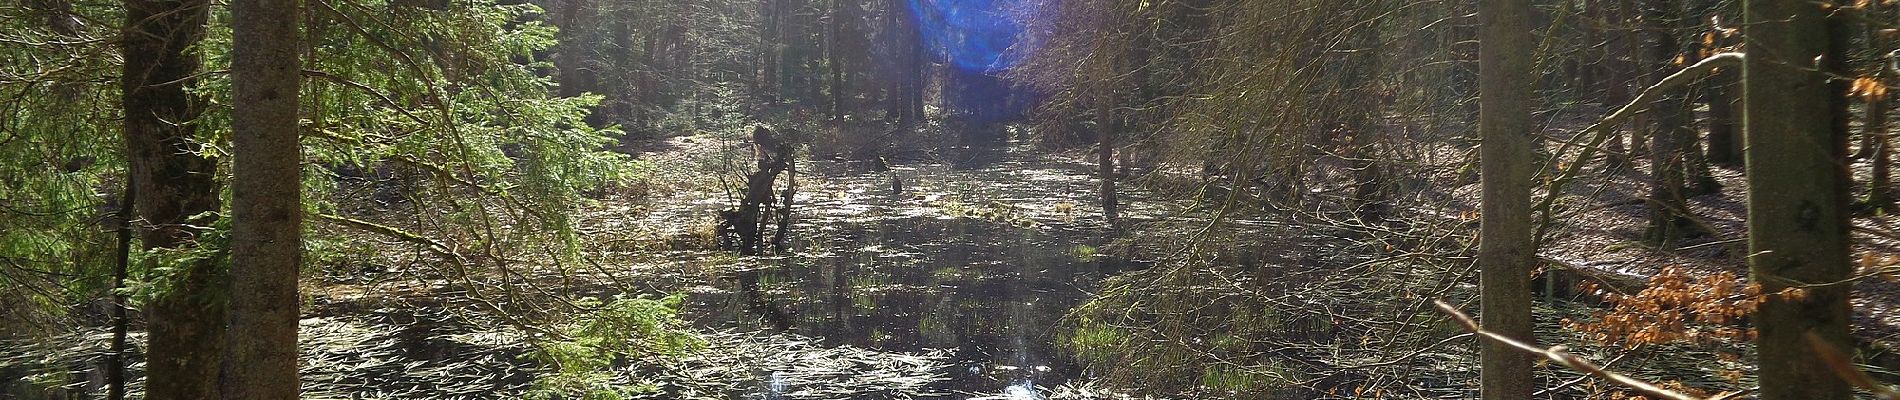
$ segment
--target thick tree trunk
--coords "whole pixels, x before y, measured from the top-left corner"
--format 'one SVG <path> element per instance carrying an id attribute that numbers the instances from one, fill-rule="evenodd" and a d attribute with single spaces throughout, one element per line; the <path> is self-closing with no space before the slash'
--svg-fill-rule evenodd
<path id="1" fill-rule="evenodd" d="M 197 55 L 189 52 L 203 37 L 208 15 L 208 0 L 153 1 L 125 0 L 126 28 L 122 34 L 124 135 L 141 219 L 149 225 L 140 236 L 145 249 L 198 250 L 202 227 L 211 226 L 219 207 L 216 160 L 203 156 L 194 131 L 204 105 L 187 92 L 201 70 Z M 183 266 L 165 279 L 170 284 L 148 303 L 147 400 L 193 400 L 215 398 L 225 306 L 218 300 L 219 261 L 215 255 Z"/>
<path id="2" fill-rule="evenodd" d="M 1479 260 L 1480 269 L 1481 315 L 1484 329 L 1529 343 L 1532 338 L 1530 275 L 1535 251 L 1531 228 L 1531 194 L 1533 163 L 1531 105 L 1534 101 L 1530 62 L 1535 50 L 1530 26 L 1531 8 L 1528 0 L 1481 0 L 1479 4 L 1480 34 L 1480 117 L 1482 194 Z M 1486 400 L 1526 400 L 1532 395 L 1531 357 L 1496 341 L 1484 341 L 1481 357 L 1481 395 Z"/>
<path id="3" fill-rule="evenodd" d="M 1835 283 L 1846 280 L 1851 275 L 1846 207 L 1846 112 L 1843 81 L 1830 81 L 1827 76 L 1841 72 L 1845 32 L 1817 3 L 1779 0 L 1749 0 L 1745 2 L 1745 36 L 1748 42 L 1744 72 L 1744 124 L 1747 155 L 1749 258 L 1753 278 L 1771 295 L 1797 285 L 1815 284 L 1799 296 L 1768 296 L 1760 305 L 1756 315 L 1760 395 L 1763 400 L 1831 400 L 1851 398 L 1853 391 L 1810 346 L 1809 335 L 1838 350 L 1851 353 L 1849 286 Z M 1818 70 L 1814 60 L 1823 60 Z"/>
<path id="4" fill-rule="evenodd" d="M 298 362 L 299 278 L 302 249 L 301 158 L 298 133 L 299 85 L 298 34 L 298 0 L 237 0 L 232 3 L 233 39 L 232 89 L 234 98 L 232 117 L 234 160 L 232 185 L 232 227 L 229 318 L 220 391 L 224 399 L 291 400 L 299 397 Z"/>

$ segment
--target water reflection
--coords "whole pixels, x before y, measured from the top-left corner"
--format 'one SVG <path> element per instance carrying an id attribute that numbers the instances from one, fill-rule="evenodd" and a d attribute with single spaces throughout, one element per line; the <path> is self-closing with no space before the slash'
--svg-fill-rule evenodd
<path id="1" fill-rule="evenodd" d="M 1087 297 L 1085 289 L 1117 266 L 1103 257 L 1080 257 L 1070 250 L 1089 239 L 1078 233 L 1067 234 L 976 219 L 913 215 L 846 222 L 827 220 L 825 238 L 802 246 L 797 254 L 741 276 L 736 288 L 722 299 L 703 299 L 703 304 L 728 304 L 711 318 L 742 329 L 786 329 L 822 339 L 827 346 L 847 345 L 886 351 L 914 352 L 926 349 L 955 349 L 948 380 L 936 388 L 946 393 L 1005 393 L 1007 399 L 1036 399 L 1035 384 L 1059 384 L 1080 373 L 1053 347 L 1055 323 L 1073 306 Z M 767 379 L 766 399 L 790 389 L 774 377 Z"/>

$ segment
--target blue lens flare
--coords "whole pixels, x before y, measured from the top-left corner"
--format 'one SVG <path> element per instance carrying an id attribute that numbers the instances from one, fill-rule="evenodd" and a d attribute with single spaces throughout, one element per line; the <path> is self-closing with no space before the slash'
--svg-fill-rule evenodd
<path id="1" fill-rule="evenodd" d="M 909 0 L 911 15 L 917 24 L 924 44 L 939 57 L 960 69 L 973 72 L 995 72 L 1011 67 L 1015 60 L 1008 50 L 1014 43 L 1022 29 L 1002 8 L 1007 0 Z"/>

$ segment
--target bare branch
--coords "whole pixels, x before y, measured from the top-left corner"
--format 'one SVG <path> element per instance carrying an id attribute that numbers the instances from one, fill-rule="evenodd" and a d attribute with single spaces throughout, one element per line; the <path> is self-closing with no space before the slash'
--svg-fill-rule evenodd
<path id="1" fill-rule="evenodd" d="M 1606 370 L 1577 356 L 1564 352 L 1561 347 L 1543 348 L 1529 344 L 1495 333 L 1482 330 L 1477 321 L 1441 300 L 1434 302 L 1439 310 L 1449 315 L 1466 329 L 1482 338 L 1504 344 L 1528 353 L 1541 356 L 1553 362 L 1598 378 L 1631 388 L 1657 398 L 1673 400 L 1707 400 L 1669 390 L 1637 379 Z"/>

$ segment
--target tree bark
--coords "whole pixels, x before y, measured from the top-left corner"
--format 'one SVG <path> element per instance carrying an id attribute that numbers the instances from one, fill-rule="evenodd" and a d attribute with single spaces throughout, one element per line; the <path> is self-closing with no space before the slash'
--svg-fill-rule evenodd
<path id="1" fill-rule="evenodd" d="M 1865 135 L 1871 137 L 1874 142 L 1871 170 L 1872 177 L 1869 182 L 1869 194 L 1867 200 L 1869 206 L 1882 209 L 1890 208 L 1894 204 L 1891 171 L 1893 158 L 1891 140 L 1888 136 L 1887 110 L 1888 100 L 1883 95 L 1876 98 L 1868 98 L 1866 104 Z"/>
<path id="2" fill-rule="evenodd" d="M 925 86 L 923 72 L 923 47 L 920 42 L 921 36 L 906 0 L 889 0 L 886 6 L 889 32 L 888 44 L 892 46 L 891 51 L 895 56 L 894 92 L 887 99 L 887 117 L 897 122 L 900 131 L 908 131 L 923 121 L 923 94 Z"/>
<path id="3" fill-rule="evenodd" d="M 1888 134 L 1888 110 L 1890 99 L 1882 89 L 1874 93 L 1863 93 L 1864 114 L 1862 136 L 1872 143 L 1871 177 L 1868 183 L 1867 206 L 1876 209 L 1888 209 L 1893 205 L 1891 168 L 1892 160 L 1892 144 Z M 1873 54 L 1881 55 L 1873 59 L 1873 70 L 1867 74 L 1877 86 L 1884 88 L 1892 82 L 1889 66 L 1891 45 L 1879 32 L 1882 27 L 1880 23 L 1862 23 L 1863 36 Z M 1870 21 L 1879 21 L 1886 15 L 1887 7 L 1883 2 L 1870 2 L 1866 12 L 1873 16 Z"/>
<path id="4" fill-rule="evenodd" d="M 845 106 L 847 90 L 845 86 L 847 65 L 844 59 L 846 27 L 847 21 L 856 17 L 846 12 L 845 2 L 854 0 L 831 0 L 825 44 L 829 94 L 828 99 L 828 109 L 832 120 L 842 122 L 847 111 Z"/>
<path id="5" fill-rule="evenodd" d="M 1605 35 L 1606 39 L 1604 67 L 1605 100 L 1606 106 L 1613 108 L 1627 103 L 1635 96 L 1631 87 L 1635 79 L 1633 60 L 1631 56 L 1635 35 L 1628 31 L 1620 29 L 1613 31 L 1606 30 Z M 1633 122 L 1622 123 L 1621 132 L 1610 138 L 1606 155 L 1607 170 L 1613 171 L 1620 170 L 1629 161 L 1636 144 L 1625 145 L 1626 136 L 1634 136 L 1635 129 L 1640 129 L 1641 125 Z M 1619 0 L 1603 6 L 1611 10 L 1604 12 L 1606 19 L 1611 21 L 1629 19 L 1633 5 L 1630 0 Z"/>
<path id="6" fill-rule="evenodd" d="M 596 22 L 591 18 L 593 7 L 589 0 L 563 0 L 556 24 L 558 28 L 556 66 L 559 72 L 558 93 L 561 97 L 574 97 L 598 90 L 594 84 L 593 71 L 585 65 L 591 61 L 583 55 L 587 46 L 581 33 L 588 30 L 582 26 Z"/>
<path id="7" fill-rule="evenodd" d="M 126 307 L 127 297 L 123 291 L 128 276 L 132 238 L 136 186 L 128 173 L 116 216 L 117 222 L 117 263 L 114 268 L 111 316 L 112 334 L 110 349 L 104 374 L 108 389 L 107 400 L 122 400 L 126 397 L 125 356 L 129 332 L 129 320 Z"/>
<path id="8" fill-rule="evenodd" d="M 1713 82 L 1706 95 L 1710 110 L 1708 147 L 1706 151 L 1708 160 L 1713 164 L 1725 167 L 1740 167 L 1743 161 L 1741 144 L 1736 124 L 1735 105 L 1736 99 L 1730 86 L 1733 82 L 1735 74 L 1730 71 L 1722 71 L 1712 78 Z"/>
<path id="9" fill-rule="evenodd" d="M 297 337 L 300 305 L 298 287 L 302 249 L 301 158 L 298 131 L 299 89 L 298 0 L 235 0 L 232 4 L 233 44 L 233 102 L 232 117 L 234 160 L 232 184 L 232 234 L 229 317 L 220 393 L 225 399 L 291 400 L 299 397 Z"/>
<path id="10" fill-rule="evenodd" d="M 1650 167 L 1648 205 L 1650 216 L 1644 242 L 1659 246 L 1671 244 L 1684 237 L 1692 225 L 1683 214 L 1686 210 L 1686 184 L 1689 166 L 1687 150 L 1689 138 L 1693 137 L 1687 87 L 1666 88 L 1662 98 L 1651 106 L 1649 155 Z M 1680 56 L 1680 46 L 1669 21 L 1675 20 L 1677 3 L 1669 0 L 1650 0 L 1644 10 L 1645 19 L 1650 24 L 1647 28 L 1650 44 L 1647 64 L 1652 65 L 1648 86 L 1662 81 L 1666 76 L 1662 69 L 1671 66 L 1671 61 Z"/>
<path id="11" fill-rule="evenodd" d="M 121 37 L 123 57 L 122 83 L 123 135 L 137 197 L 135 201 L 141 219 L 147 224 L 140 236 L 145 249 L 200 250 L 199 236 L 214 220 L 219 207 L 216 161 L 201 154 L 203 146 L 195 140 L 196 125 L 205 105 L 185 90 L 196 84 L 201 68 L 197 55 L 190 51 L 204 36 L 208 14 L 208 0 L 125 0 L 126 26 Z M 213 256 L 183 265 L 164 280 L 170 284 L 148 303 L 147 400 L 195 400 L 215 397 L 225 309 L 216 296 L 220 262 Z"/>
<path id="12" fill-rule="evenodd" d="M 1746 59 L 1743 74 L 1746 175 L 1749 182 L 1747 222 L 1751 273 L 1767 294 L 1777 293 L 1796 285 L 1841 282 L 1851 275 L 1846 207 L 1846 101 L 1843 81 L 1830 81 L 1826 75 L 1841 72 L 1845 32 L 1817 3 L 1787 0 L 1749 0 L 1745 2 Z M 1760 305 L 1756 315 L 1760 395 L 1763 400 L 1830 400 L 1850 398 L 1853 392 L 1806 341 L 1811 334 L 1840 351 L 1853 351 L 1848 331 L 1850 307 L 1848 285 L 1831 284 L 1807 288 L 1803 296 L 1768 296 Z"/>
<path id="13" fill-rule="evenodd" d="M 1100 202 L 1105 220 L 1112 232 L 1117 225 L 1119 217 L 1114 158 L 1117 132 L 1120 128 L 1119 117 L 1116 112 L 1117 98 L 1114 94 L 1116 89 L 1104 82 L 1097 97 L 1098 139 L 1098 174 L 1100 181 Z M 1115 63 L 1110 61 L 1110 66 Z"/>
<path id="14" fill-rule="evenodd" d="M 1525 342 L 1532 342 L 1530 275 L 1535 250 L 1531 229 L 1531 194 L 1533 163 L 1531 105 L 1534 100 L 1530 60 L 1534 53 L 1530 22 L 1532 10 L 1528 0 L 1481 0 L 1479 4 L 1480 36 L 1480 116 L 1482 194 L 1479 260 L 1480 269 L 1481 313 L 1484 329 Z M 1481 354 L 1481 395 L 1486 400 L 1529 399 L 1532 393 L 1531 357 L 1501 343 L 1485 341 Z"/>

